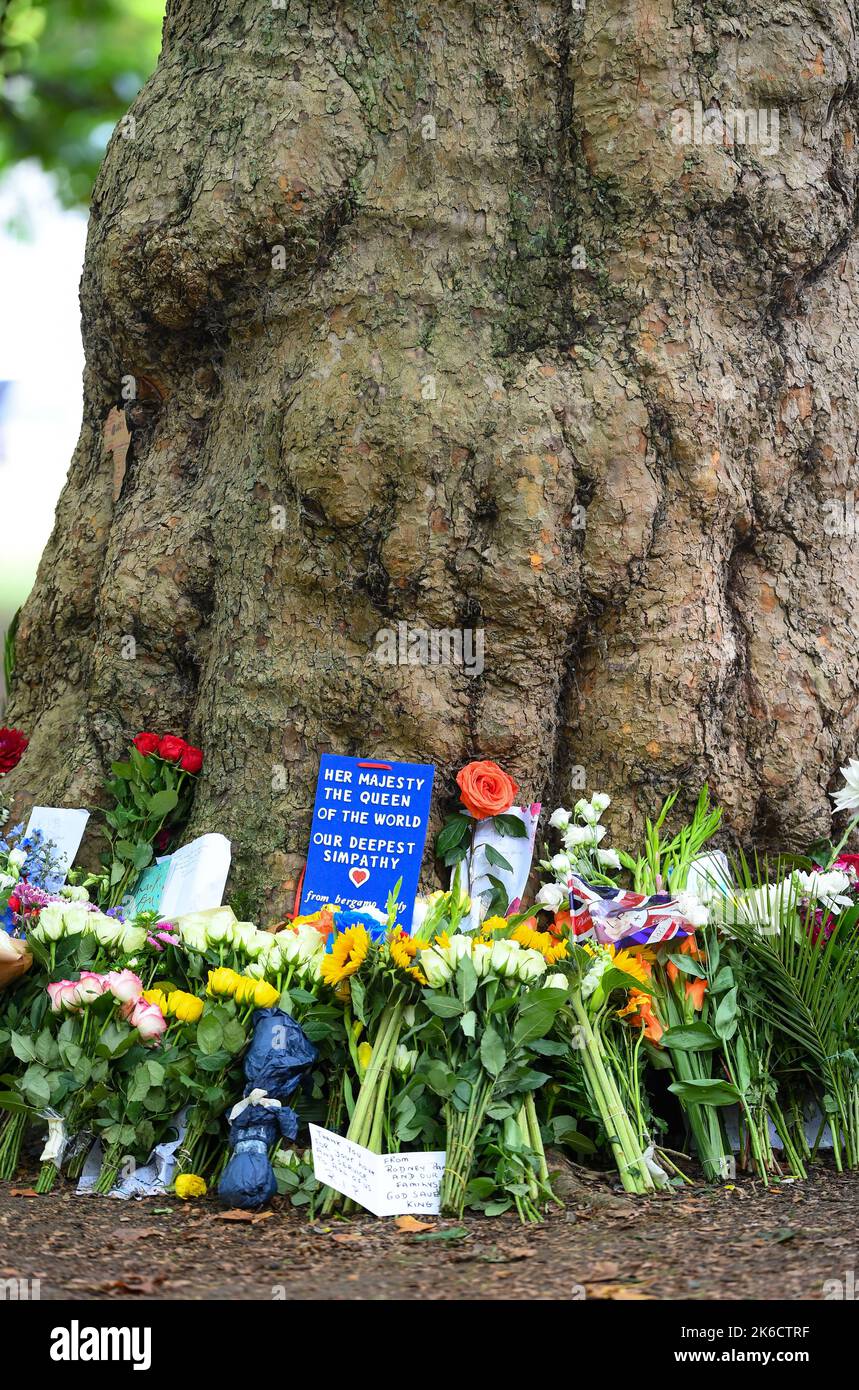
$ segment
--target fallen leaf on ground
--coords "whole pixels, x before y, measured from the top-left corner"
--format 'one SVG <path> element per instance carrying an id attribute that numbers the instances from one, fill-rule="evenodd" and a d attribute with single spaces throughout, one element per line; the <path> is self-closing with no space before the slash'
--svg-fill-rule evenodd
<path id="1" fill-rule="evenodd" d="M 395 1218 L 395 1225 L 399 1230 L 409 1232 L 419 1232 L 430 1231 L 435 1228 L 435 1223 L 422 1222 L 410 1215 L 405 1215 Z"/>
<path id="2" fill-rule="evenodd" d="M 233 1209 L 218 1214 L 214 1219 L 225 1221 L 250 1223 L 255 1224 L 271 1218 L 274 1214 L 270 1211 L 253 1213 L 240 1209 Z"/>
<path id="3" fill-rule="evenodd" d="M 39 1195 L 34 1188 L 29 1188 L 21 1189 L 15 1188 L 10 1189 L 10 1196 L 15 1197 L 36 1197 Z"/>

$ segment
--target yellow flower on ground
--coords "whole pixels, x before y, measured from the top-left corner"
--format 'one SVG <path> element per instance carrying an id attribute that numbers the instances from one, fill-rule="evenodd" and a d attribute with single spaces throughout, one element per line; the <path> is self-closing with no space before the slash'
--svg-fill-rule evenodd
<path id="1" fill-rule="evenodd" d="M 207 1189 L 206 1181 L 201 1177 L 194 1174 L 183 1174 L 176 1177 L 174 1188 L 176 1197 L 185 1200 L 205 1196 Z"/>
<path id="2" fill-rule="evenodd" d="M 256 983 L 254 991 L 253 998 L 255 1005 L 259 1008 L 270 1008 L 277 1004 L 280 996 L 277 989 L 265 981 L 260 981 Z"/>
<path id="3" fill-rule="evenodd" d="M 203 1000 L 187 992 L 180 990 L 174 990 L 167 996 L 166 1005 L 162 1007 L 164 1012 L 175 1017 L 178 1021 L 192 1023 L 197 1021 L 203 1012 L 204 1004 Z"/>
<path id="4" fill-rule="evenodd" d="M 143 992 L 143 997 L 147 1003 L 156 1005 L 166 1015 L 168 1011 L 168 997 L 162 989 L 154 988 Z"/>
<path id="5" fill-rule="evenodd" d="M 366 928 L 360 924 L 356 924 L 335 935 L 331 951 L 324 956 L 321 965 L 321 975 L 324 982 L 330 985 L 337 985 L 356 972 L 366 958 L 370 948 L 370 938 Z"/>
<path id="6" fill-rule="evenodd" d="M 208 973 L 208 993 L 212 995 L 230 996 L 234 994 L 237 986 L 241 981 L 242 977 L 235 971 L 227 967 L 220 967 Z"/>

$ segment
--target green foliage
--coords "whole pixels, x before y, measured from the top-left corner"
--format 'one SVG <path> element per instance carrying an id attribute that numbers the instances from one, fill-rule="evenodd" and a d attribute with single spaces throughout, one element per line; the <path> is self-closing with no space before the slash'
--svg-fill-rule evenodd
<path id="1" fill-rule="evenodd" d="M 69 205 L 87 204 L 109 136 L 154 68 L 158 56 L 165 0 L 8 0 L 0 21 L 0 173 L 21 160 L 34 159 L 57 176 L 59 196 Z"/>

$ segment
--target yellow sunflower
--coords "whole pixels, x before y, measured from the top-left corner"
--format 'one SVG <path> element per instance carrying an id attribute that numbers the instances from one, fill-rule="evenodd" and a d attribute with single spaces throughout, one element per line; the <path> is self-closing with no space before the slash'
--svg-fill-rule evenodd
<path id="1" fill-rule="evenodd" d="M 411 976 L 422 985 L 426 983 L 426 977 L 420 968 L 412 964 L 419 948 L 419 944 L 399 927 L 390 936 L 388 944 L 389 951 L 392 961 L 401 969 Z"/>
<path id="2" fill-rule="evenodd" d="M 368 953 L 370 944 L 370 937 L 365 927 L 356 924 L 337 934 L 334 939 L 331 952 L 325 955 L 321 964 L 321 975 L 326 984 L 335 986 L 359 970 Z"/>
<path id="3" fill-rule="evenodd" d="M 611 952 L 613 966 L 620 971 L 646 984 L 649 977 L 649 973 L 646 967 L 646 957 L 630 948 L 618 950 L 611 946 L 607 949 Z"/>

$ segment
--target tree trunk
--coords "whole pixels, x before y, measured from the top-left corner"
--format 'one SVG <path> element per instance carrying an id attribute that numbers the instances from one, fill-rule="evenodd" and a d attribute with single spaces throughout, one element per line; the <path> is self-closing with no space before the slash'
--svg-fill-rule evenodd
<path id="1" fill-rule="evenodd" d="M 238 886 L 276 912 L 304 855 L 318 756 L 325 749 L 434 761 L 442 794 L 467 757 L 495 756 L 535 799 L 569 804 L 571 781 L 615 796 L 615 844 L 679 782 L 688 800 L 708 778 L 735 835 L 798 845 L 829 829 L 827 786 L 856 744 L 859 568 L 852 541 L 857 417 L 857 4 L 665 0 L 419 1 L 169 0 L 160 65 L 112 139 L 94 196 L 81 298 L 87 359 L 83 429 L 34 591 L 21 617 L 11 717 L 33 740 L 11 783 L 18 793 L 71 804 L 97 800 L 101 775 L 139 727 L 185 733 L 207 752 L 191 829 L 222 829 L 235 842 Z M 485 633 L 484 665 L 386 663 L 399 622 L 413 629 Z M 731 140 L 732 108 L 762 117 Z"/>

